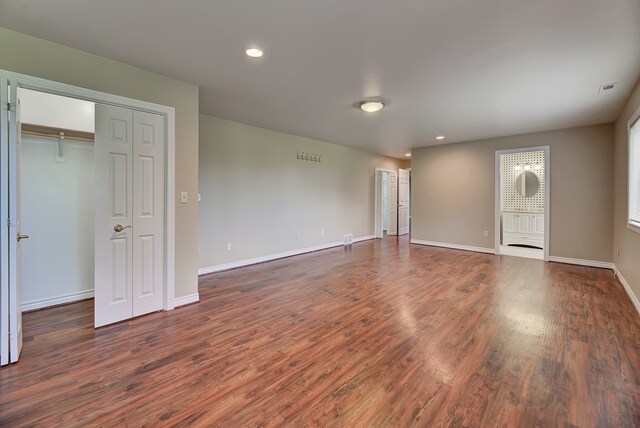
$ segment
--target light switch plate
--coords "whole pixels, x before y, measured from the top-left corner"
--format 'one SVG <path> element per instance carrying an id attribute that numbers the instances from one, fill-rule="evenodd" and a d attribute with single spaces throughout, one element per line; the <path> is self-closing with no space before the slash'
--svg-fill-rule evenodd
<path id="1" fill-rule="evenodd" d="M 181 192 L 181 197 L 180 202 L 183 203 L 187 203 L 188 201 L 188 192 L 184 191 Z"/>

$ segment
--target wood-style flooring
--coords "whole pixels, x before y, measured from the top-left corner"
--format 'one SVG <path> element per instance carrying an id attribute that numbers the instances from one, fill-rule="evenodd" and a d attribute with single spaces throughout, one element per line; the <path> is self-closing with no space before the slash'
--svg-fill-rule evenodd
<path id="1" fill-rule="evenodd" d="M 640 426 L 640 317 L 611 270 L 599 269 L 415 245 L 390 237 L 201 277 L 200 303 L 93 330 L 91 301 L 25 314 L 24 319 L 25 342 L 20 363 L 0 370 L 0 425 L 5 426 L 250 426 L 326 426 L 371 427 L 405 426 L 622 427 Z"/>

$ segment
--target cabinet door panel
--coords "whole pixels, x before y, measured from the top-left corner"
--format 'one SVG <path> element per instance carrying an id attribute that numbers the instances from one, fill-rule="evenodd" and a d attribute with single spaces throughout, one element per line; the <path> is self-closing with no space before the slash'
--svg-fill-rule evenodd
<path id="1" fill-rule="evenodd" d="M 503 225 L 502 225 L 504 234 L 505 233 L 514 233 L 518 230 L 516 222 L 517 219 L 516 214 L 512 213 L 503 213 Z"/>
<path id="2" fill-rule="evenodd" d="M 533 216 L 533 233 L 539 234 L 543 234 L 544 232 L 544 215 L 540 214 L 538 214 Z"/>
<path id="3" fill-rule="evenodd" d="M 529 214 L 518 214 L 518 231 L 524 233 L 529 233 L 533 232 L 533 220 L 531 215 Z"/>

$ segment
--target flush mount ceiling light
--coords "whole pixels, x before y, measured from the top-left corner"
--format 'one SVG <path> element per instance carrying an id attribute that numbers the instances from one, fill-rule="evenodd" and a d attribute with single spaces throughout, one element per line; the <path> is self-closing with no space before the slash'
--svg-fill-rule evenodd
<path id="1" fill-rule="evenodd" d="M 378 100 L 364 100 L 359 103 L 359 108 L 364 111 L 368 113 L 374 113 L 379 111 L 383 108 L 385 104 L 382 101 Z"/>
<path id="2" fill-rule="evenodd" d="M 438 140 L 442 140 L 445 139 L 445 136 L 443 135 L 440 135 L 436 136 L 437 141 Z"/>
<path id="3" fill-rule="evenodd" d="M 405 156 L 407 157 L 411 157 L 411 153 L 406 153 Z"/>
<path id="4" fill-rule="evenodd" d="M 252 58 L 259 58 L 263 56 L 263 52 L 260 48 L 254 47 L 250 47 L 245 50 L 246 55 Z"/>

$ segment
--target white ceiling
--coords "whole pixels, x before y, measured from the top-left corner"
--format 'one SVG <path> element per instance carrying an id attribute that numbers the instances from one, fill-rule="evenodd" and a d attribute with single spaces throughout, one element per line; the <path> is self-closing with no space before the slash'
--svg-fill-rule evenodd
<path id="1" fill-rule="evenodd" d="M 436 144 L 435 135 L 445 134 L 447 143 L 614 121 L 640 74 L 640 0 L 220 0 L 216 1 L 194 0 L 0 0 L 0 26 L 2 26 L 200 85 L 201 113 L 398 157 L 411 148 Z M 358 100 L 381 95 L 389 104 L 382 112 L 367 115 L 353 107 Z M 265 50 L 264 58 L 254 61 L 244 56 L 244 48 L 256 44 Z M 599 95 L 599 85 L 612 82 L 620 83 L 611 93 Z"/>

